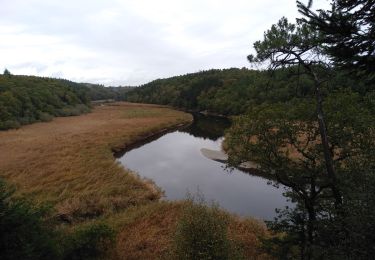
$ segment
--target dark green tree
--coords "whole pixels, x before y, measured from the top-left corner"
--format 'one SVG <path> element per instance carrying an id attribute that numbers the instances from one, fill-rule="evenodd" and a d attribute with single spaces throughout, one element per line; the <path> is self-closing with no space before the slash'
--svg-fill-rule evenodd
<path id="1" fill-rule="evenodd" d="M 360 74 L 371 74 L 374 78 L 375 70 L 375 0 L 335 0 L 331 1 L 331 9 L 314 11 L 312 8 L 312 1 L 310 0 L 308 4 L 305 4 L 300 1 L 297 2 L 299 12 L 305 16 L 300 20 L 314 28 L 321 35 L 319 40 L 324 50 L 325 54 L 329 56 L 337 67 L 350 70 Z"/>
<path id="2" fill-rule="evenodd" d="M 271 27 L 264 35 L 264 40 L 255 42 L 254 47 L 257 53 L 256 57 L 249 55 L 248 58 L 250 62 L 261 62 L 270 61 L 270 65 L 271 69 L 282 67 L 295 66 L 301 66 L 303 71 L 299 73 L 306 73 L 313 80 L 316 100 L 316 118 L 319 128 L 319 134 L 323 149 L 327 176 L 329 177 L 329 184 L 335 197 L 337 205 L 341 203 L 341 196 L 336 184 L 336 175 L 333 163 L 333 159 L 332 148 L 329 143 L 327 130 L 323 108 L 323 94 L 321 89 L 322 85 L 326 79 L 322 79 L 321 75 L 324 69 L 329 69 L 329 65 L 322 56 L 322 50 L 319 44 L 319 34 L 310 27 L 301 23 L 293 24 L 289 23 L 286 18 L 282 18 L 279 22 Z"/>
<path id="3" fill-rule="evenodd" d="M 375 214 L 373 207 L 373 199 L 365 197 L 370 195 L 374 189 L 364 183 L 373 183 L 374 171 L 373 144 L 374 137 L 373 110 L 372 94 L 363 97 L 342 88 L 336 93 L 329 92 L 331 82 L 339 64 L 337 56 L 333 56 L 329 48 L 324 42 L 324 33 L 302 18 L 292 25 L 283 17 L 278 23 L 265 32 L 263 40 L 255 43 L 256 56 L 248 56 L 250 62 L 269 62 L 271 70 L 297 66 L 299 75 L 307 75 L 314 83 L 314 99 L 295 99 L 286 103 L 257 105 L 246 115 L 236 120 L 227 137 L 227 146 L 231 165 L 236 165 L 249 160 L 257 163 L 264 172 L 273 176 L 277 183 L 281 183 L 292 189 L 286 195 L 298 205 L 293 209 L 287 209 L 269 226 L 275 230 L 284 232 L 288 235 L 279 241 L 281 246 L 277 256 L 287 258 L 318 259 L 367 259 L 374 256 L 373 246 L 368 241 L 374 241 L 373 230 L 368 224 Z M 356 171 L 357 187 L 348 182 Z M 364 68 L 354 61 L 352 68 L 358 71 Z M 352 223 L 358 224 L 358 231 L 350 227 Z M 366 207 L 365 211 L 359 210 L 354 214 L 352 210 Z M 374 52 L 367 46 L 367 51 Z"/>
<path id="4" fill-rule="evenodd" d="M 56 237 L 48 223 L 43 220 L 44 214 L 47 212 L 41 208 L 34 207 L 27 201 L 20 199 L 13 198 L 14 191 L 15 190 L 6 185 L 4 181 L 0 179 L 0 258 L 5 260 L 6 259 L 55 259 L 59 257 L 59 253 L 56 245 Z"/>
<path id="5" fill-rule="evenodd" d="M 79 84 L 64 80 L 47 78 L 43 78 L 31 76 L 22 76 L 14 75 L 10 77 L 6 75 L 0 75 L 0 130 L 5 130 L 11 128 L 17 128 L 23 125 L 41 121 L 49 121 L 55 116 L 65 116 L 78 115 L 89 111 L 89 101 L 87 97 L 87 88 Z"/>
<path id="6" fill-rule="evenodd" d="M 11 75 L 10 71 L 7 69 L 5 69 L 3 73 L 4 76 L 10 77 Z"/>
<path id="7" fill-rule="evenodd" d="M 330 181 L 326 173 L 323 149 L 321 144 L 319 130 L 314 109 L 316 101 L 312 99 L 296 99 L 291 102 L 275 104 L 265 104 L 255 107 L 248 113 L 235 119 L 226 139 L 226 145 L 231 165 L 235 166 L 247 161 L 255 162 L 264 173 L 275 180 L 274 185 L 283 184 L 291 189 L 285 194 L 296 203 L 296 207 L 281 211 L 281 215 L 269 225 L 271 229 L 282 232 L 288 235 L 279 241 L 280 249 L 276 253 L 279 258 L 283 253 L 285 257 L 296 258 L 303 257 L 307 259 L 322 257 L 330 259 L 334 256 L 366 258 L 371 254 L 371 242 L 374 238 L 371 223 L 366 221 L 375 217 L 373 193 L 375 188 L 370 184 L 375 182 L 374 171 L 369 165 L 374 165 L 374 134 L 372 109 L 375 108 L 359 95 L 350 91 L 345 92 L 330 94 L 325 101 L 324 107 L 329 124 L 327 124 L 333 156 L 333 163 L 338 176 L 337 185 L 344 197 L 340 207 L 335 206 L 335 200 L 330 187 Z M 354 237 L 362 237 L 362 243 L 347 243 Z M 361 245 L 362 250 L 355 246 Z M 354 178 L 356 184 L 352 183 Z M 357 223 L 354 228 L 353 223 Z"/>

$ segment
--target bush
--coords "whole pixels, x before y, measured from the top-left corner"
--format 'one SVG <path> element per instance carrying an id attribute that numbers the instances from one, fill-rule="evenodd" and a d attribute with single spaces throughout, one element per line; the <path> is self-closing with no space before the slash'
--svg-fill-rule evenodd
<path id="1" fill-rule="evenodd" d="M 63 108 L 56 111 L 56 116 L 64 116 L 62 117 L 69 116 L 77 116 L 86 113 L 90 112 L 90 110 L 88 106 L 81 104 L 74 106 L 68 106 Z"/>
<path id="2" fill-rule="evenodd" d="M 64 259 L 70 260 L 79 259 L 96 259 L 104 256 L 110 247 L 114 242 L 114 232 L 111 228 L 104 224 L 93 224 L 93 225 L 82 227 L 75 232 L 66 241 Z"/>
<path id="3" fill-rule="evenodd" d="M 42 218 L 47 211 L 42 208 L 33 207 L 28 201 L 13 198 L 14 189 L 9 188 L 4 181 L 0 179 L 0 259 L 4 260 L 9 259 L 57 259 L 59 256 L 55 240 L 55 235 L 47 223 Z"/>
<path id="4" fill-rule="evenodd" d="M 53 116 L 48 113 L 44 112 L 39 112 L 38 115 L 39 120 L 43 122 L 47 122 L 52 121 L 53 117 Z"/>
<path id="5" fill-rule="evenodd" d="M 184 211 L 177 225 L 177 228 L 174 239 L 174 254 L 177 259 L 234 259 L 241 258 L 235 247 L 231 245 L 231 242 L 228 237 L 228 216 L 219 210 L 218 206 L 214 204 L 209 207 L 207 206 L 202 198 L 199 198 L 197 202 L 193 199 L 188 199 L 185 206 Z"/>
<path id="6" fill-rule="evenodd" d="M 7 121 L 0 122 L 0 130 L 12 129 L 16 129 L 20 127 L 21 126 L 19 122 L 12 120 L 5 120 Z"/>
<path id="7" fill-rule="evenodd" d="M 34 117 L 26 116 L 25 117 L 19 118 L 18 121 L 21 125 L 25 125 L 30 124 L 37 122 L 37 121 Z"/>

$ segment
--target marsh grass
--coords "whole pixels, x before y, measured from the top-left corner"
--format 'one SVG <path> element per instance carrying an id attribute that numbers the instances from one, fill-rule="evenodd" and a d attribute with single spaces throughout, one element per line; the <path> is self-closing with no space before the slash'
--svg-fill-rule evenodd
<path id="1" fill-rule="evenodd" d="M 158 200 L 162 193 L 152 182 L 143 180 L 116 162 L 113 153 L 153 133 L 191 121 L 190 115 L 160 106 L 123 103 L 116 103 L 95 107 L 91 113 L 75 117 L 54 118 L 51 122 L 24 126 L 19 129 L 0 132 L 0 175 L 17 188 L 17 195 L 23 195 L 40 204 L 48 203 L 54 210 L 52 217 L 58 224 L 58 229 L 64 234 L 71 234 L 82 246 L 70 247 L 72 252 L 83 254 L 90 251 L 91 238 L 95 242 L 103 236 L 111 238 L 112 234 L 109 230 L 113 230 L 115 239 L 106 258 L 115 259 L 164 259 L 171 255 L 178 223 L 188 207 L 194 207 L 189 201 L 171 202 Z M 257 250 L 260 246 L 260 239 L 268 235 L 265 226 L 259 221 L 240 218 L 213 208 L 214 213 L 223 214 L 227 222 L 228 238 L 242 247 L 246 259 L 267 259 Z M 104 246 L 108 246 L 106 239 Z"/>
<path id="2" fill-rule="evenodd" d="M 210 205 L 198 205 L 190 200 L 186 200 L 176 202 L 162 201 L 131 207 L 120 213 L 112 215 L 104 220 L 115 229 L 119 231 L 116 241 L 112 259 L 181 259 L 181 255 L 176 251 L 182 248 L 177 244 L 181 242 L 186 246 L 187 241 L 183 230 L 195 221 L 205 220 L 214 224 L 208 227 L 203 226 L 203 231 L 198 230 L 196 234 L 190 233 L 193 238 L 199 236 L 202 232 L 206 234 L 204 238 L 212 237 L 216 239 L 216 245 L 220 244 L 224 233 L 224 238 L 225 252 L 229 255 L 229 259 L 270 259 L 268 255 L 264 254 L 261 250 L 261 240 L 270 236 L 263 222 L 249 218 L 243 218 L 230 214 L 219 208 L 210 208 Z M 221 227 L 220 232 L 211 229 L 217 224 Z M 220 216 L 218 221 L 214 219 L 212 221 L 211 216 L 216 216 L 216 214 Z M 192 227 L 192 231 L 196 232 L 196 227 Z M 201 228 L 201 223 L 197 225 Z M 209 234 L 212 230 L 214 234 Z M 220 252 L 219 255 L 224 256 Z"/>
<path id="3" fill-rule="evenodd" d="M 61 217 L 71 222 L 77 222 L 107 214 L 120 211 L 128 207 L 147 203 L 159 199 L 161 191 L 149 182 L 145 182 L 134 174 L 124 169 L 113 157 L 113 149 L 119 149 L 140 139 L 146 134 L 192 120 L 190 115 L 162 107 L 123 103 L 119 103 L 115 106 L 100 106 L 95 108 L 92 113 L 76 117 L 57 118 L 48 123 L 41 123 L 25 126 L 18 130 L 0 132 L 0 174 L 10 183 L 15 185 L 19 194 L 25 195 L 37 202 L 48 202 L 55 206 L 56 216 Z M 150 113 L 153 117 L 148 117 L 146 113 Z"/>
<path id="4" fill-rule="evenodd" d="M 139 107 L 135 107 L 130 109 L 124 113 L 123 114 L 123 118 L 147 118 L 158 117 L 162 117 L 163 115 L 163 111 L 161 110 L 151 110 L 148 108 Z"/>
<path id="5" fill-rule="evenodd" d="M 235 259 L 231 253 L 235 251 L 228 237 L 228 230 L 229 216 L 220 210 L 217 204 L 213 203 L 209 205 L 205 202 L 203 195 L 199 194 L 195 197 L 190 195 L 183 210 L 182 215 L 177 223 L 176 231 L 174 235 L 173 252 L 173 258 L 190 260 L 193 259 L 229 259 L 232 255 L 231 259 Z M 237 259 L 240 259 L 239 254 Z"/>

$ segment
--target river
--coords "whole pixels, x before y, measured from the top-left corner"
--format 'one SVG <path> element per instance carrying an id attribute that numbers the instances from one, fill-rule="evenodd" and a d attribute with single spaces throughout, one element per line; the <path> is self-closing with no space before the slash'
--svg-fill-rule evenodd
<path id="1" fill-rule="evenodd" d="M 194 115 L 194 122 L 189 127 L 164 134 L 151 139 L 119 156 L 118 160 L 127 168 L 138 173 L 142 177 L 151 179 L 164 190 L 166 199 L 173 200 L 178 200 L 186 198 L 187 193 L 195 194 L 198 190 L 204 197 L 206 201 L 214 201 L 230 212 L 243 216 L 250 216 L 266 220 L 271 220 L 276 216 L 275 208 L 282 208 L 290 204 L 283 195 L 286 190 L 281 184 L 279 188 L 270 185 L 268 180 L 258 176 L 254 176 L 236 169 L 232 171 L 225 170 L 225 164 L 211 160 L 203 156 L 200 150 L 204 148 L 219 150 L 223 139 L 224 130 L 230 126 L 229 120 L 221 118 L 198 115 Z"/>

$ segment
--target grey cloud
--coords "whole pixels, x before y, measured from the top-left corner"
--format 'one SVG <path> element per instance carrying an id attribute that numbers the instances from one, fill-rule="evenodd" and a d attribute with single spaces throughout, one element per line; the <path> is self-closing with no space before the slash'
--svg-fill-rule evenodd
<path id="1" fill-rule="evenodd" d="M 173 1 L 161 0 L 156 3 L 150 0 L 128 1 L 113 0 L 103 1 L 81 0 L 26 0 L 4 0 L 0 10 L 0 38 L 14 36 L 14 40 L 1 44 L 0 55 L 0 67 L 8 67 L 13 69 L 15 73 L 35 73 L 39 75 L 65 77 L 72 80 L 118 85 L 141 84 L 156 78 L 178 75 L 210 68 L 240 67 L 247 66 L 246 57 L 252 50 L 252 42 L 262 37 L 263 31 L 278 20 L 282 15 L 296 17 L 295 1 L 285 0 L 276 1 L 272 0 L 254 1 L 235 0 L 230 2 L 224 1 L 197 0 L 187 1 Z M 44 43 L 45 37 L 53 37 L 53 41 Z M 1 28 L 7 28 L 7 33 L 2 32 Z"/>

